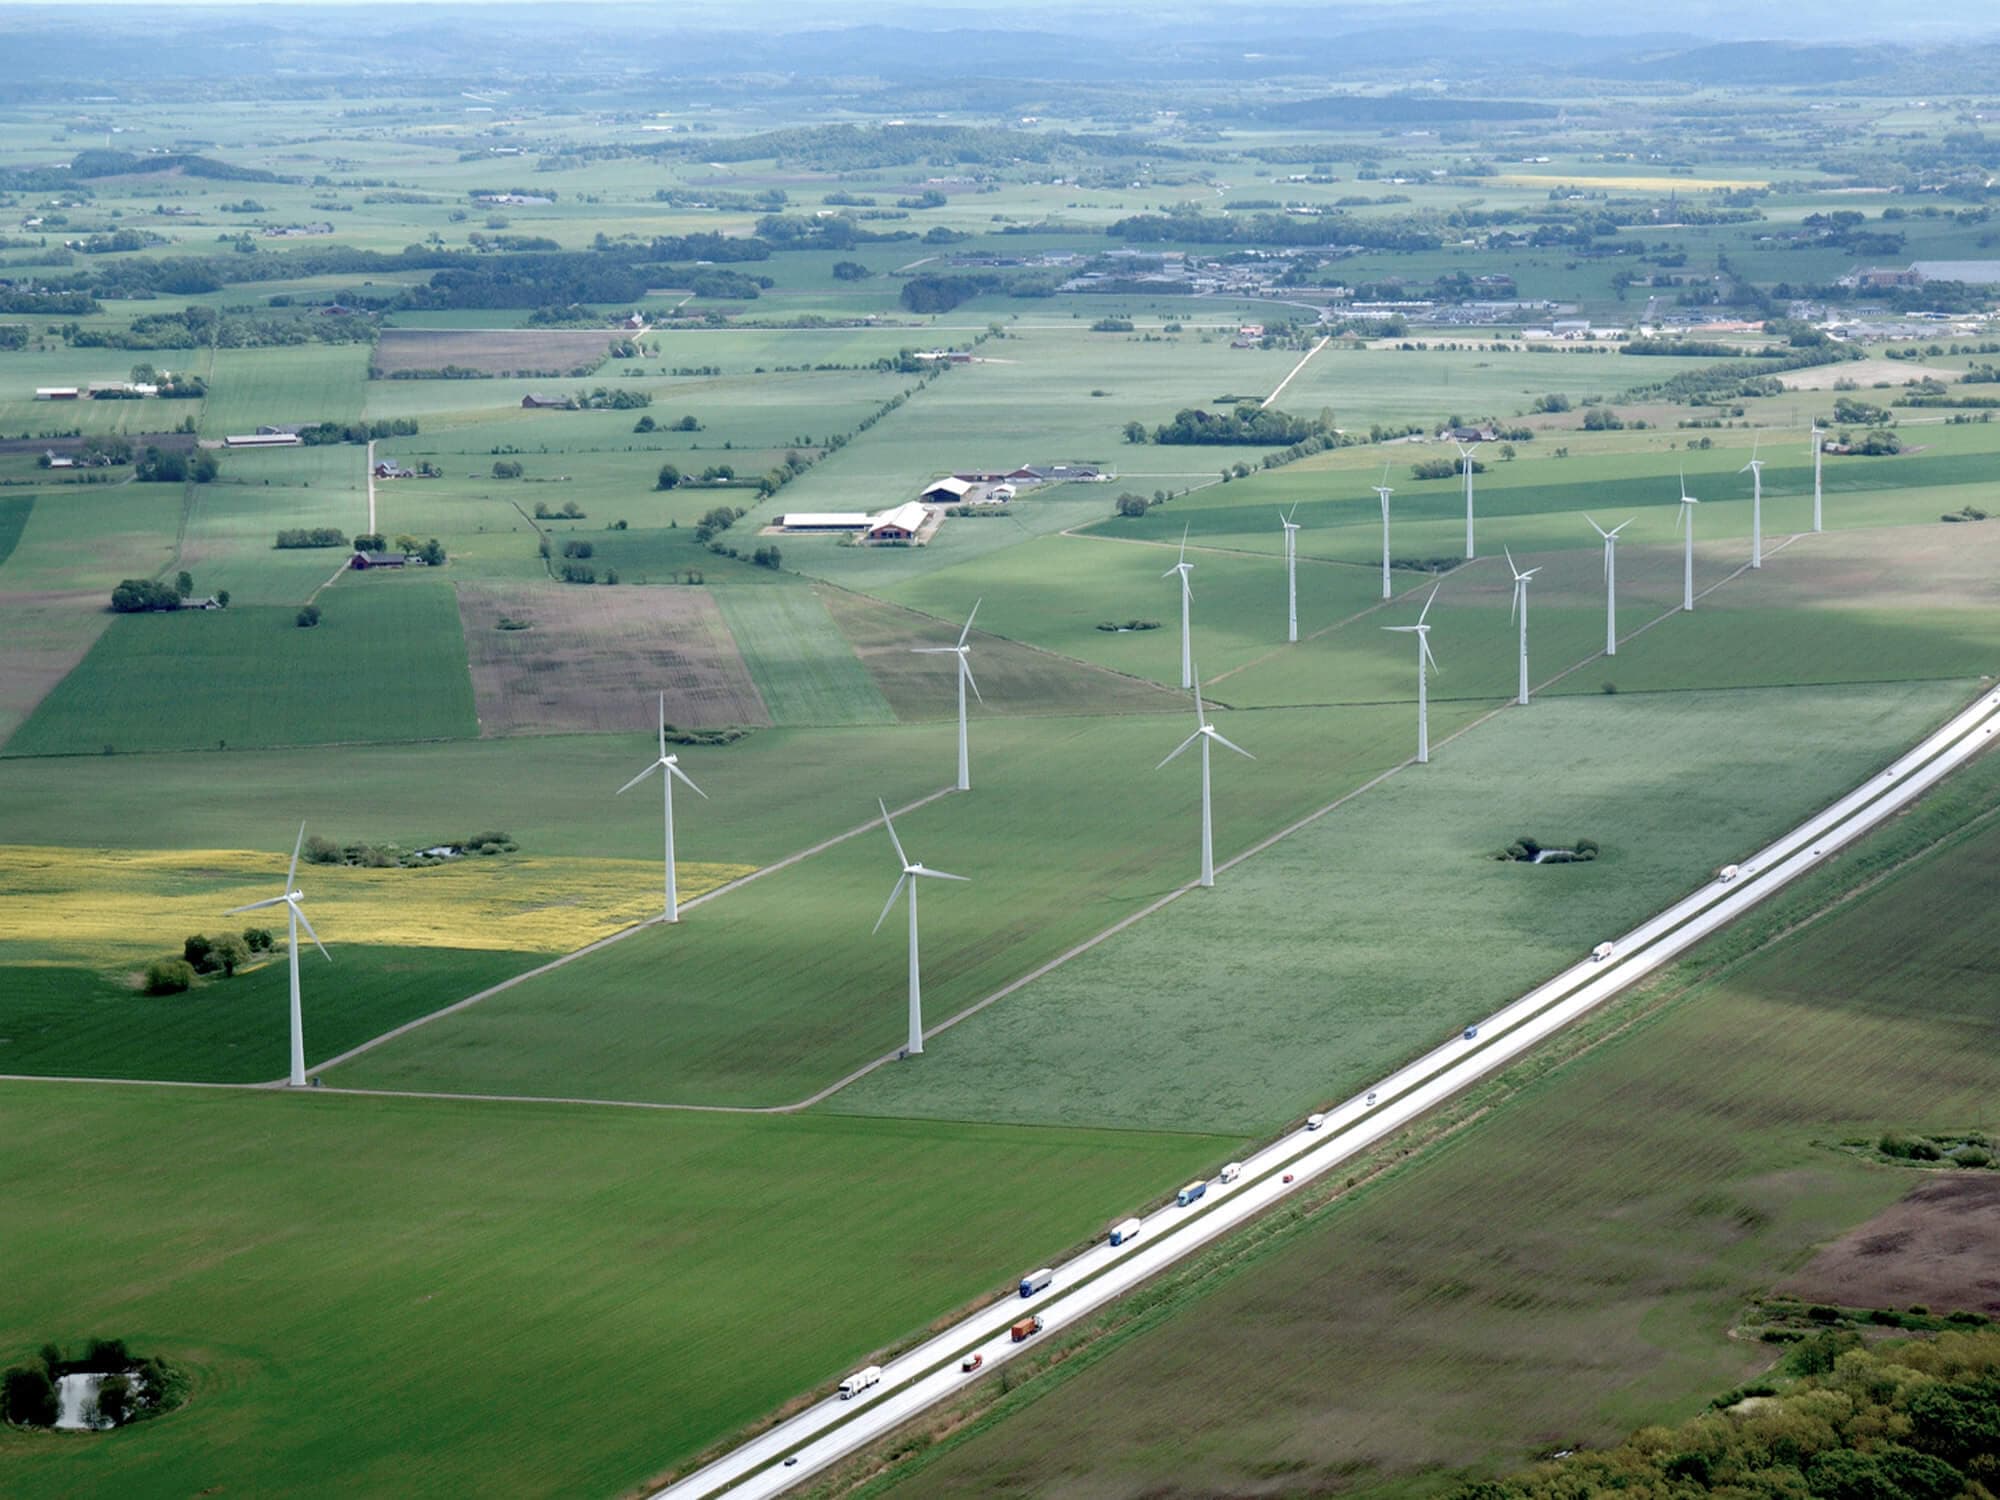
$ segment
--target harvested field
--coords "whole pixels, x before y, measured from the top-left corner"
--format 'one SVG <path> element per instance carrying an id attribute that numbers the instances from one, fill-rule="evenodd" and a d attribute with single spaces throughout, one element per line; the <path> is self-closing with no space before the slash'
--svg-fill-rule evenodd
<path id="1" fill-rule="evenodd" d="M 1820 1251 L 1806 1267 L 1778 1290 L 1803 1299 L 1847 1307 L 1898 1308 L 1920 1305 L 1939 1313 L 1966 1310 L 2000 1315 L 2000 1171 L 1942 1173 L 1930 1176 L 1900 1201 Z"/>
<path id="2" fill-rule="evenodd" d="M 634 731 L 654 728 L 658 692 L 665 690 L 667 721 L 680 726 L 769 725 L 772 721 L 710 593 L 700 588 L 615 588 L 549 584 L 461 584 L 457 591 L 482 735 Z M 502 619 L 527 622 L 527 629 L 500 629 Z"/>
<path id="3" fill-rule="evenodd" d="M 1841 381 L 1855 382 L 1865 389 L 1855 394 L 1867 400 L 1866 388 L 1884 380 L 1897 388 L 1930 376 L 1949 384 L 1956 381 L 1959 372 L 1921 365 L 1911 361 L 1870 359 L 1814 367 L 1784 374 L 1780 380 L 1787 390 L 1830 391 Z"/>
<path id="4" fill-rule="evenodd" d="M 609 328 L 601 330 L 546 329 L 462 330 L 386 329 L 379 335 L 370 372 L 378 378 L 402 371 L 438 370 L 450 366 L 475 370 L 491 376 L 522 375 L 562 375 L 593 370 L 606 356 L 610 344 L 621 335 Z"/>
<path id="5" fill-rule="evenodd" d="M 0 742 L 26 720 L 45 697 L 84 657 L 113 618 L 104 606 L 104 596 L 97 591 L 24 593 L 0 600 L 0 638 L 8 643 L 0 656 Z"/>

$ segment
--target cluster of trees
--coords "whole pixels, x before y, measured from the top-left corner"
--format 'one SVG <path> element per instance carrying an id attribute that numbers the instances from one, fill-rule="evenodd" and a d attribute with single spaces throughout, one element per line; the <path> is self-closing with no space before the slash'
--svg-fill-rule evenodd
<path id="1" fill-rule="evenodd" d="M 904 308 L 914 313 L 939 313 L 948 311 L 973 298 L 991 293 L 998 293 L 1017 298 L 1039 298 L 1053 296 L 1059 287 L 1059 278 L 1046 274 L 1008 274 L 989 272 L 940 273 L 921 272 L 905 280 L 898 297 Z"/>
<path id="2" fill-rule="evenodd" d="M 706 545 L 716 536 L 732 527 L 736 520 L 746 514 L 745 508 L 722 505 L 711 508 L 703 515 L 694 528 L 694 537 L 697 542 Z"/>
<path id="3" fill-rule="evenodd" d="M 1511 1479 L 1466 1484 L 1450 1500 L 1554 1500 L 1613 1493 L 1644 1497 L 1723 1495 L 1751 1500 L 1940 1500 L 1992 1493 L 2000 1481 L 2000 1331 L 1984 1328 L 1888 1346 L 1860 1347 L 1858 1334 L 1827 1332 L 1797 1346 L 1785 1366 L 1799 1380 L 1782 1394 L 1772 1386 L 1718 1398 L 1715 1409 L 1677 1427 L 1645 1427 L 1614 1449 L 1574 1454 Z"/>
<path id="4" fill-rule="evenodd" d="M 172 583 L 156 579 L 125 579 L 113 590 L 110 600 L 110 608 L 117 613 L 166 612 L 178 610 L 193 592 L 192 575 L 183 569 Z M 227 608 L 229 598 L 227 591 L 221 591 L 216 596 L 218 603 Z"/>
<path id="5" fill-rule="evenodd" d="M 553 509 L 545 502 L 536 502 L 533 513 L 535 518 L 541 520 L 564 519 L 587 519 L 587 514 L 575 500 L 565 500 L 559 509 Z M 513 464 L 515 472 L 512 476 L 498 475 L 496 470 L 496 477 L 519 477 L 519 464 Z"/>
<path id="6" fill-rule="evenodd" d="M 1411 473 L 1413 478 L 1419 480 L 1431 480 L 1455 477 L 1461 473 L 1461 460 L 1455 457 L 1440 457 L 1419 461 L 1412 466 Z M 1472 470 L 1476 474 L 1485 472 L 1486 465 L 1476 457 L 1471 460 Z"/>
<path id="7" fill-rule="evenodd" d="M 502 459 L 494 462 L 491 472 L 493 478 L 504 480 L 521 478 L 524 473 L 524 467 L 519 461 Z"/>
<path id="8" fill-rule="evenodd" d="M 138 457 L 133 477 L 144 482 L 182 483 L 191 479 L 196 483 L 210 483 L 218 476 L 220 464 L 213 450 L 199 449 L 189 452 L 161 449 L 149 444 Z"/>
<path id="9" fill-rule="evenodd" d="M 494 856 L 518 851 L 518 843 L 506 831 L 488 830 L 463 838 L 432 841 L 409 851 L 396 844 L 373 844 L 361 841 L 340 843 L 321 835 L 308 836 L 302 847 L 301 856 L 309 864 L 368 868 L 425 867 L 437 864 L 446 858 L 464 855 Z M 449 854 L 435 856 L 427 851 L 444 848 Z"/>
<path id="10" fill-rule="evenodd" d="M 349 545 L 349 537 L 339 528 L 324 527 L 280 529 L 276 534 L 275 547 L 281 549 L 342 548 Z"/>
<path id="11" fill-rule="evenodd" d="M 757 547 L 750 558 L 754 565 L 776 571 L 782 568 L 782 550 L 776 544 Z"/>
<path id="12" fill-rule="evenodd" d="M 619 410 L 644 408 L 651 404 L 651 395 L 643 391 L 621 388 L 609 388 L 600 386 L 594 388 L 588 393 L 576 398 L 575 403 L 578 409 L 595 410 Z"/>
<path id="13" fill-rule="evenodd" d="M 594 584 L 600 581 L 599 577 L 594 567 L 583 563 L 566 562 L 557 570 L 557 575 L 562 582 L 576 584 Z M 616 585 L 621 581 L 616 569 L 607 569 L 601 581 L 607 585 Z"/>
<path id="14" fill-rule="evenodd" d="M 1557 863 L 1594 861 L 1600 854 L 1600 846 L 1594 839 L 1579 838 L 1567 846 L 1552 846 L 1544 844 L 1532 836 L 1523 836 L 1508 845 L 1497 858 L 1507 861 Z"/>
<path id="15" fill-rule="evenodd" d="M 398 418 L 346 424 L 328 421 L 300 429 L 299 434 L 302 444 L 309 446 L 329 445 L 342 443 L 361 444 L 374 440 L 417 435 L 420 428 L 415 418 Z"/>
<path id="16" fill-rule="evenodd" d="M 1262 409 L 1246 401 L 1218 414 L 1201 408 L 1183 408 L 1171 421 L 1155 426 L 1149 440 L 1156 444 L 1199 445 L 1248 445 L 1271 446 L 1293 444 L 1334 432 L 1331 411 L 1314 418 L 1296 416 L 1272 407 Z M 1128 422 L 1123 432 L 1128 442 L 1145 442 L 1149 437 L 1141 423 Z"/>
<path id="17" fill-rule="evenodd" d="M 183 1371 L 162 1358 L 133 1356 L 123 1339 L 90 1339 L 81 1357 L 67 1358 L 57 1344 L 45 1343 L 33 1361 L 8 1368 L 0 1378 L 0 1419 L 23 1427 L 52 1427 L 60 1416 L 58 1384 L 65 1375 L 89 1373 L 105 1376 L 98 1384 L 95 1410 L 83 1413 L 88 1424 L 100 1428 L 122 1426 L 178 1407 L 188 1396 L 188 1379 Z"/>
<path id="18" fill-rule="evenodd" d="M 144 987 L 147 994 L 162 995 L 186 992 L 193 984 L 197 976 L 219 974 L 229 979 L 255 955 L 268 953 L 275 947 L 272 932 L 263 928 L 246 928 L 240 936 L 227 934 L 212 939 L 201 933 L 187 936 L 179 957 L 166 957 L 150 961 L 144 972 Z"/>
<path id="19" fill-rule="evenodd" d="M 1344 212 L 1302 217 L 1284 214 L 1212 215 L 1190 207 L 1165 214 L 1141 214 L 1114 221 L 1105 232 L 1134 243 L 1244 244 L 1262 246 L 1322 246 L 1335 243 L 1384 250 L 1434 250 L 1442 244 L 1447 221 L 1435 214 L 1421 213 L 1359 217 Z"/>

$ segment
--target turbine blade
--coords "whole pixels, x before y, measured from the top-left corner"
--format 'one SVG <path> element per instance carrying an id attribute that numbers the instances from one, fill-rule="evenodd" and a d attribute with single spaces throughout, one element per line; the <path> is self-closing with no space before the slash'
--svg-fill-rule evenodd
<path id="1" fill-rule="evenodd" d="M 296 888 L 295 881 L 297 864 L 302 848 L 305 823 L 302 819 L 288 873 L 285 890 L 289 891 Z"/>
<path id="2" fill-rule="evenodd" d="M 677 765 L 669 764 L 667 770 L 697 794 L 707 800 L 707 794 L 700 789 L 685 772 L 680 769 Z"/>
<path id="3" fill-rule="evenodd" d="M 1417 624 L 1422 626 L 1436 597 L 1440 586 L 1434 587 L 1421 612 Z"/>
<path id="4" fill-rule="evenodd" d="M 1208 732 L 1213 739 L 1226 747 L 1247 758 L 1254 760 L 1256 757 L 1246 750 L 1230 741 L 1218 731 L 1211 727 Z"/>
<path id="5" fill-rule="evenodd" d="M 914 872 L 918 876 L 929 878 L 936 878 L 969 883 L 971 878 L 927 868 L 923 868 Z"/>
<path id="6" fill-rule="evenodd" d="M 871 932 L 871 936 L 878 932 L 901 894 L 904 886 L 911 879 L 907 872 L 899 876 L 877 922 Z"/>
<path id="7" fill-rule="evenodd" d="M 1608 537 L 1611 533 L 1607 532 L 1586 513 L 1585 519 L 1601 537 Z"/>
<path id="8" fill-rule="evenodd" d="M 900 864 L 907 868 L 910 862 L 896 833 L 884 802 L 878 796 L 878 806 L 881 810 L 884 823 Z"/>
<path id="9" fill-rule="evenodd" d="M 909 648 L 912 654 L 952 654 L 958 651 L 958 647 L 928 647 L 924 648 Z"/>
<path id="10" fill-rule="evenodd" d="M 1186 739 L 1178 746 L 1156 766 L 1156 770 L 1162 768 L 1181 754 L 1202 737 L 1202 731 L 1198 730 Z"/>
<path id="11" fill-rule="evenodd" d="M 962 649 L 966 643 L 980 604 L 983 603 L 983 595 L 975 603 L 958 640 L 958 647 Z"/>
<path id="12" fill-rule="evenodd" d="M 1509 622 L 1513 623 L 1517 615 L 1523 591 L 1523 580 L 1517 575 L 1510 605 Z"/>
<path id="13" fill-rule="evenodd" d="M 1629 517 L 1626 521 L 1611 529 L 1607 536 L 1616 537 L 1627 526 L 1631 524 L 1634 518 Z"/>
<path id="14" fill-rule="evenodd" d="M 288 902 L 301 925 L 324 957 L 331 961 L 330 956 L 302 910 L 296 902 Z"/>
<path id="15" fill-rule="evenodd" d="M 281 896 L 258 901 L 227 910 L 222 914 L 231 915 L 268 908 L 284 903 L 288 900 L 288 896 Z"/>
<path id="16" fill-rule="evenodd" d="M 969 664 L 969 659 L 965 653 L 961 652 L 959 657 L 961 669 L 964 673 L 967 683 L 972 689 L 975 698 L 983 707 L 983 695 L 981 695 Z"/>
<path id="17" fill-rule="evenodd" d="M 638 784 L 664 765 L 664 758 L 651 764 L 618 789 L 617 794 L 621 795 Z"/>
<path id="18" fill-rule="evenodd" d="M 1422 655 L 1428 663 L 1432 671 L 1441 675 L 1442 670 L 1428 644 L 1427 635 L 1420 635 L 1420 644 Z"/>
<path id="19" fill-rule="evenodd" d="M 660 759 L 664 762 L 667 755 L 665 733 L 664 702 L 664 694 L 662 690 L 659 696 L 659 718 L 658 722 L 659 734 L 659 751 Z"/>
<path id="20" fill-rule="evenodd" d="M 1179 554 L 1179 562 L 1184 564 L 1186 545 L 1191 524 L 1191 523 L 1184 523 L 1184 533 Z"/>

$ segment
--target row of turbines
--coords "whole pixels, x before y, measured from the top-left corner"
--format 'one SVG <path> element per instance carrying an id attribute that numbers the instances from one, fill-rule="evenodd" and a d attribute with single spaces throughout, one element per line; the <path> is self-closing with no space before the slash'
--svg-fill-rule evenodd
<path id="1" fill-rule="evenodd" d="M 1192 642 L 1192 572 L 1185 530 L 1179 556 L 1162 578 L 1178 578 L 1181 609 L 1181 686 L 1192 693 L 1197 727 L 1155 767 L 1161 769 L 1197 745 L 1200 759 L 1200 824 L 1199 885 L 1213 887 L 1212 751 L 1217 744 L 1249 760 L 1256 757 L 1224 736 L 1209 719 L 1199 685 Z M 884 801 L 877 804 L 900 870 L 874 930 L 879 932 L 900 898 L 908 896 L 908 1056 L 923 1053 L 918 890 L 921 879 L 968 880 L 909 859 Z M 306 826 L 301 823 L 282 893 L 229 911 L 229 916 L 285 905 L 289 924 L 290 1085 L 305 1086 L 298 938 L 301 925 L 324 957 L 332 958 L 304 915 L 296 876 Z M 663 921 L 680 921 L 675 862 L 674 788 L 676 780 L 706 800 L 706 796 L 668 750 L 663 692 L 659 699 L 657 757 L 617 791 L 621 795 L 659 773 L 663 792 Z M 976 601 L 954 645 L 911 648 L 916 654 L 954 655 L 957 704 L 957 791 L 971 790 L 967 693 L 983 704 L 970 664 L 970 635 L 981 601 Z M 1417 644 L 1418 763 L 1428 763 L 1428 677 L 1440 668 L 1430 646 L 1428 616 L 1439 590 L 1434 586 L 1414 624 L 1381 627 L 1389 632 L 1414 634 Z M 1509 621 L 1519 628 L 1518 704 L 1529 702 L 1528 586 L 1540 568 L 1521 569 L 1503 548 L 1514 585 Z M 1616 656 L 1616 546 L 1631 518 L 1607 529 L 1585 516 L 1603 542 L 1607 616 L 1605 655 Z M 1287 641 L 1298 641 L 1296 510 L 1280 513 L 1287 580 Z M 1693 508 L 1702 502 L 1688 494 L 1683 470 L 1676 530 L 1684 537 L 1683 611 L 1693 611 Z M 1756 446 L 1743 470 L 1752 476 L 1752 568 L 1762 568 L 1761 459 Z M 1466 502 L 1466 558 L 1476 557 L 1472 449 L 1461 446 Z M 1383 522 L 1382 597 L 1391 598 L 1389 496 L 1386 465 L 1383 484 L 1376 486 Z M 1823 531 L 1822 429 L 1812 428 L 1814 463 L 1813 531 Z"/>

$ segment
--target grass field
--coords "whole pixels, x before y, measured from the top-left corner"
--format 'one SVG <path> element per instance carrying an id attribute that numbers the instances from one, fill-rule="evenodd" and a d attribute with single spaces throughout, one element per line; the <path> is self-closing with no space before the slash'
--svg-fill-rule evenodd
<path id="1" fill-rule="evenodd" d="M 428 580 L 394 578 L 345 584 L 322 595 L 323 620 L 313 629 L 297 628 L 290 607 L 262 606 L 120 617 L 6 744 L 9 755 L 79 754 L 206 747 L 220 743 L 252 746 L 455 737 L 477 733 L 470 680 L 451 590 Z"/>
<path id="2" fill-rule="evenodd" d="M 214 350 L 208 395 L 199 417 L 204 438 L 256 432 L 260 425 L 294 424 L 309 425 L 324 421 L 349 422 L 361 418 L 368 345 L 309 344 L 300 346 Z"/>
<path id="3" fill-rule="evenodd" d="M 1829 920 L 1806 929 L 1649 1023 L 1546 1077 L 1452 1141 L 1330 1211 L 1173 1318 L 1123 1344 L 1044 1397 L 916 1474 L 897 1494 L 1246 1492 L 1279 1478 L 1287 1488 L 1368 1496 L 1426 1496 L 1561 1447 L 1607 1444 L 1640 1424 L 1681 1419 L 1773 1362 L 1774 1350 L 1727 1336 L 1744 1303 L 1922 1180 L 1827 1148 L 1839 1136 L 1990 1119 L 2000 1080 L 2000 992 L 1987 980 L 1997 955 L 1989 922 L 2000 831 L 1986 831 L 1908 871 Z"/>
<path id="4" fill-rule="evenodd" d="M 1569 699 L 1507 712 L 1252 861 L 951 1031 L 928 1051 L 922 1069 L 881 1070 L 836 1096 L 827 1107 L 850 1112 L 1254 1132 L 1350 1093 L 1577 959 L 1862 779 L 1967 694 L 1962 685 Z M 1491 857 L 1524 833 L 1551 844 L 1591 836 L 1605 852 L 1593 863 L 1529 867 Z M 1263 713 L 1235 715 L 1227 732 L 1253 748 Z"/>
<path id="5" fill-rule="evenodd" d="M 787 725 L 889 722 L 895 715 L 877 685 L 838 630 L 816 590 L 797 588 L 722 591 L 714 597 L 772 722 Z"/>
<path id="6" fill-rule="evenodd" d="M 0 1126 L 9 1142 L 0 1191 L 37 1209 L 11 1233 L 7 1292 L 0 1300 L 0 1359 L 16 1360 L 42 1343 L 114 1332 L 193 1369 L 194 1401 L 175 1417 L 88 1443 L 0 1431 L 9 1484 L 46 1494 L 191 1492 L 219 1484 L 241 1494 L 433 1493 L 538 1496 L 621 1493 L 807 1387 L 842 1376 L 871 1350 L 1099 1228 L 1100 1203 L 1146 1195 L 1228 1148 L 1200 1137 L 654 1114 L 649 1112 L 0 1084 Z"/>
<path id="7" fill-rule="evenodd" d="M 22 535 L 35 504 L 35 495 L 0 496 L 0 565 L 4 565 L 15 549 Z"/>

